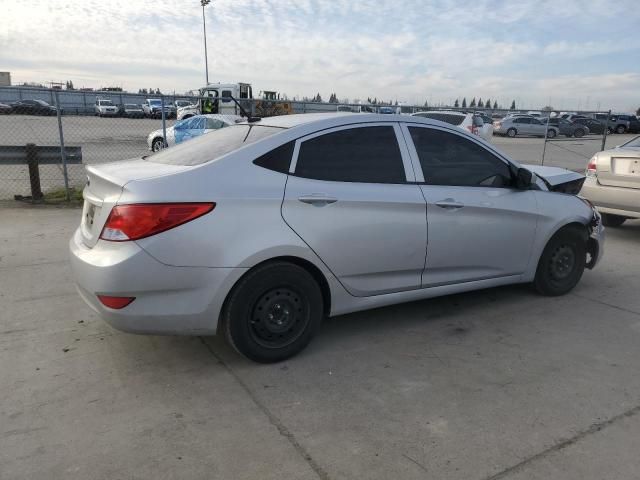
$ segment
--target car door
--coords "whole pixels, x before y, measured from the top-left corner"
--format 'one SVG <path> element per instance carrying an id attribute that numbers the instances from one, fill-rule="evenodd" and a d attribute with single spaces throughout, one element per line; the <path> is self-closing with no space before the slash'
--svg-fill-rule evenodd
<path id="1" fill-rule="evenodd" d="M 366 296 L 419 288 L 424 267 L 427 240 L 426 205 L 419 186 L 414 183 L 414 177 L 405 143 L 398 143 L 399 126 L 396 122 L 351 125 L 322 131 L 297 140 L 282 206 L 282 215 L 286 222 L 329 268 L 350 294 L 357 296 Z"/>
<path id="2" fill-rule="evenodd" d="M 513 120 L 514 125 L 517 130 L 518 134 L 527 135 L 531 135 L 531 119 L 526 117 L 518 117 Z"/>
<path id="3" fill-rule="evenodd" d="M 518 275 L 522 274 L 529 264 L 538 215 L 534 192 L 512 188 L 512 173 L 508 162 L 468 136 L 446 129 L 406 123 L 403 127 L 419 182 L 427 205 L 428 241 L 426 265 L 422 277 L 422 286 L 427 287 Z"/>

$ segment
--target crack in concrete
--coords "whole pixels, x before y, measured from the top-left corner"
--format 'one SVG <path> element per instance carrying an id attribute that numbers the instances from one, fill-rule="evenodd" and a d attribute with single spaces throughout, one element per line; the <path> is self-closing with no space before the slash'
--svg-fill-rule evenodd
<path id="1" fill-rule="evenodd" d="M 280 420 L 277 416 L 272 413 L 264 403 L 260 401 L 245 382 L 228 365 L 213 349 L 205 340 L 203 337 L 199 337 L 204 346 L 219 363 L 227 370 L 243 389 L 255 404 L 263 413 L 267 417 L 269 421 L 278 431 L 294 448 L 306 462 L 316 474 L 320 480 L 330 480 L 328 473 L 321 467 L 298 441 L 293 434 Z"/>
<path id="2" fill-rule="evenodd" d="M 584 438 L 600 431 L 625 418 L 628 418 L 640 413 L 640 404 L 622 413 L 601 422 L 594 423 L 586 429 L 578 433 L 572 437 L 562 441 L 540 452 L 525 459 L 520 462 L 493 475 L 484 478 L 484 480 L 497 480 L 505 478 L 506 476 L 520 471 L 530 464 L 545 457 L 550 454 L 560 451 L 578 442 Z"/>
<path id="3" fill-rule="evenodd" d="M 594 302 L 595 303 L 613 308 L 622 311 L 636 315 L 640 315 L 640 312 L 639 312 L 622 307 L 615 305 L 611 304 L 601 300 L 588 297 L 574 293 L 570 294 L 585 300 Z"/>

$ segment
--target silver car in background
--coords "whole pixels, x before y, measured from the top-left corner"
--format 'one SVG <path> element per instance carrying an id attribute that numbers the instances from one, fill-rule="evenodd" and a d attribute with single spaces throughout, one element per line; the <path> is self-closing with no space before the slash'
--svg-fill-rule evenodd
<path id="1" fill-rule="evenodd" d="M 412 116 L 427 118 L 444 122 L 457 126 L 462 129 L 479 136 L 487 141 L 491 141 L 493 134 L 493 125 L 489 122 L 485 122 L 481 116 L 470 113 L 466 113 L 455 111 L 426 111 L 413 113 Z"/>
<path id="2" fill-rule="evenodd" d="M 547 130 L 546 122 L 531 116 L 508 116 L 500 120 L 494 121 L 494 134 L 501 135 L 505 135 L 512 138 L 520 135 L 544 137 L 546 132 L 548 138 L 553 138 L 559 135 L 560 132 L 558 127 L 549 125 Z"/>
<path id="3" fill-rule="evenodd" d="M 581 195 L 592 202 L 601 213 L 604 225 L 615 227 L 622 225 L 627 219 L 640 219 L 640 137 L 636 137 L 630 141 L 613 149 L 596 153 L 589 161 L 586 172 L 586 179 L 581 191 Z"/>
<path id="4" fill-rule="evenodd" d="M 203 335 L 221 333 L 241 353 L 258 362 L 285 360 L 307 346 L 323 318 L 398 303 L 514 283 L 532 283 L 544 295 L 562 295 L 578 284 L 585 268 L 592 268 L 603 254 L 603 230 L 598 212 L 577 195 L 585 176 L 558 168 L 519 165 L 479 137 L 444 122 L 403 115 L 329 113 L 280 116 L 236 124 L 136 160 L 89 166 L 81 223 L 70 241 L 71 267 L 81 296 L 100 316 L 118 329 L 138 333 Z"/>

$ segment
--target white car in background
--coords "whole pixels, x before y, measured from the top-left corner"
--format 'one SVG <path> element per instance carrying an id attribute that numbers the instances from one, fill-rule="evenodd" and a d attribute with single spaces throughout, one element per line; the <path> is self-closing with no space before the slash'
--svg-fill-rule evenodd
<path id="1" fill-rule="evenodd" d="M 156 152 L 170 146 L 181 143 L 209 132 L 223 128 L 236 123 L 242 117 L 234 115 L 224 115 L 210 114 L 208 115 L 199 115 L 176 122 L 173 126 L 166 128 L 166 143 L 163 139 L 163 130 L 159 129 L 152 132 L 148 135 L 147 142 L 148 146 L 151 151 Z"/>
<path id="2" fill-rule="evenodd" d="M 469 113 L 465 113 L 454 111 L 428 111 L 424 112 L 418 112 L 411 115 L 414 116 L 442 121 L 458 127 L 473 134 L 477 135 L 487 141 L 491 141 L 493 134 L 493 126 L 491 122 L 486 122 L 479 116 Z"/>
<path id="3" fill-rule="evenodd" d="M 94 108 L 95 115 L 100 117 L 107 116 L 114 116 L 118 115 L 119 110 L 117 106 L 110 100 L 106 99 L 97 99 Z"/>

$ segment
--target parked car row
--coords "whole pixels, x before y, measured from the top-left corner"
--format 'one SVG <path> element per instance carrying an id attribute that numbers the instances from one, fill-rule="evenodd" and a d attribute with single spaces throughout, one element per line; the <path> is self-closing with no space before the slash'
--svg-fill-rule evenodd
<path id="1" fill-rule="evenodd" d="M 589 134 L 603 134 L 606 127 L 608 134 L 640 133 L 640 121 L 636 116 L 621 114 L 610 115 L 597 113 L 589 116 L 569 113 L 565 113 L 551 117 L 544 117 L 536 115 L 517 113 L 494 119 L 494 134 L 510 136 L 525 135 L 544 137 L 546 131 L 548 139 L 560 135 L 579 138 Z"/>
<path id="2" fill-rule="evenodd" d="M 19 114 L 42 115 L 49 116 L 57 114 L 57 108 L 42 100 L 28 100 L 21 100 L 7 104 L 0 104 L 0 113 L 7 114 Z"/>

